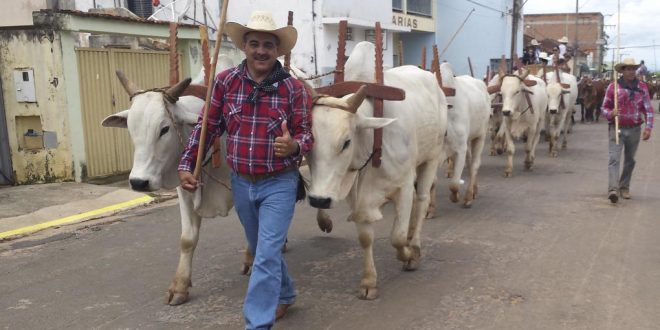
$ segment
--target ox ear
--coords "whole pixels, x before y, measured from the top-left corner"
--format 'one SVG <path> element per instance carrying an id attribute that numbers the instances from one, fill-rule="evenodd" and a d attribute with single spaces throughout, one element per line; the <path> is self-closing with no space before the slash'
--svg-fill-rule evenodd
<path id="1" fill-rule="evenodd" d="M 101 124 L 104 127 L 108 127 L 127 128 L 127 118 L 129 110 L 125 110 L 118 113 L 109 116 L 104 119 Z"/>
<path id="2" fill-rule="evenodd" d="M 398 119 L 394 118 L 383 118 L 369 117 L 365 117 L 360 115 L 357 124 L 357 129 L 372 129 L 381 128 L 386 126 L 392 123 Z"/>

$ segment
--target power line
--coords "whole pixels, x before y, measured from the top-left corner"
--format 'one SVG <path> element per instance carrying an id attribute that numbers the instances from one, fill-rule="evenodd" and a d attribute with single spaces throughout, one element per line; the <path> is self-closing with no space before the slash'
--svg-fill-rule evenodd
<path id="1" fill-rule="evenodd" d="M 510 13 L 505 12 L 495 8 L 485 5 L 473 0 L 465 0 L 479 6 L 483 7 L 487 9 L 501 13 L 503 15 L 510 15 Z"/>

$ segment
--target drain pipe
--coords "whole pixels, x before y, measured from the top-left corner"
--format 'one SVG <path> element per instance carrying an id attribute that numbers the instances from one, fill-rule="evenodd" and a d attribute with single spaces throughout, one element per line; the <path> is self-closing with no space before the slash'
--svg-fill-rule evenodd
<path id="1" fill-rule="evenodd" d="M 316 36 L 317 30 L 316 21 L 315 4 L 316 0 L 311 0 L 312 2 L 312 10 L 313 32 L 313 43 L 314 55 L 313 59 L 314 65 L 315 75 L 319 75 L 318 66 L 317 47 L 316 40 Z"/>

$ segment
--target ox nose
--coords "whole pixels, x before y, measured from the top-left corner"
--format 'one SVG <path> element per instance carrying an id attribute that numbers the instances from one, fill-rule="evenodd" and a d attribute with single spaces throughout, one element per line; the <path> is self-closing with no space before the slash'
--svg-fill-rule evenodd
<path id="1" fill-rule="evenodd" d="M 551 114 L 557 114 L 558 110 L 556 109 L 550 109 L 549 112 Z"/>
<path id="2" fill-rule="evenodd" d="M 502 113 L 503 115 L 508 117 L 509 116 L 511 115 L 511 111 L 509 110 L 503 110 Z"/>
<path id="3" fill-rule="evenodd" d="M 329 209 L 331 205 L 331 199 L 329 198 L 321 198 L 310 196 L 309 197 L 309 201 L 311 206 L 316 208 L 323 209 Z"/>
<path id="4" fill-rule="evenodd" d="M 129 181 L 131 188 L 132 189 L 136 191 L 149 191 L 148 189 L 149 185 L 149 181 L 148 180 L 136 179 L 130 179 Z"/>

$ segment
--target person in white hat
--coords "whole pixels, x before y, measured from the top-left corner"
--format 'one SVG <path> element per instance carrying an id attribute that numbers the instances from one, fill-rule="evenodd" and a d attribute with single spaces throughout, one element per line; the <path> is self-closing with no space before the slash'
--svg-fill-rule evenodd
<path id="1" fill-rule="evenodd" d="M 209 149 L 214 137 L 226 133 L 226 160 L 232 171 L 231 182 L 234 206 L 244 230 L 249 250 L 254 257 L 252 269 L 243 308 L 246 325 L 246 329 L 270 329 L 275 321 L 285 315 L 288 307 L 294 303 L 296 295 L 294 284 L 282 255 L 282 251 L 293 215 L 296 200 L 304 198 L 300 193 L 300 175 L 296 166 L 303 155 L 313 147 L 313 137 L 311 129 L 311 96 L 300 82 L 284 70 L 277 58 L 290 52 L 296 44 L 297 30 L 291 26 L 277 28 L 270 12 L 254 11 L 246 26 L 232 21 L 225 25 L 227 33 L 236 47 L 242 50 L 247 58 L 237 67 L 220 72 L 215 78 L 212 99 L 208 117 L 208 135 L 205 150 Z M 200 117 L 179 163 L 179 176 L 182 188 L 193 192 L 200 184 L 191 174 L 196 159 L 202 122 Z"/>
<path id="2" fill-rule="evenodd" d="M 530 46 L 534 49 L 534 64 L 538 64 L 540 59 L 540 54 L 541 50 L 540 48 L 540 44 L 536 39 L 532 39 L 530 42 Z"/>
<path id="3" fill-rule="evenodd" d="M 614 83 L 610 84 L 606 91 L 602 107 L 602 113 L 609 122 L 609 169 L 608 197 L 612 203 L 617 203 L 619 195 L 625 199 L 631 199 L 630 186 L 633 170 L 635 166 L 635 156 L 641 136 L 643 140 L 649 140 L 653 126 L 653 109 L 650 99 L 647 85 L 636 78 L 636 71 L 639 66 L 633 58 L 627 58 L 615 65 L 615 70 L 623 75 L 617 81 L 618 106 L 615 110 L 614 101 Z M 616 145 L 615 117 L 619 116 L 620 144 Z M 620 163 L 622 150 L 624 154 L 623 170 L 620 175 Z M 643 122 L 645 127 L 641 130 Z"/>
<path id="4" fill-rule="evenodd" d="M 568 38 L 565 36 L 557 40 L 559 43 L 558 47 L 559 51 L 559 58 L 563 58 L 567 50 Z"/>

